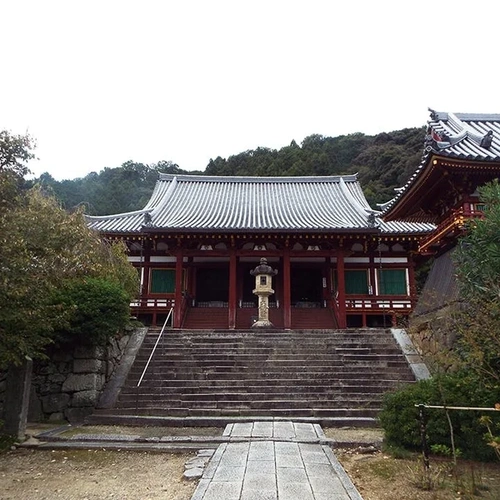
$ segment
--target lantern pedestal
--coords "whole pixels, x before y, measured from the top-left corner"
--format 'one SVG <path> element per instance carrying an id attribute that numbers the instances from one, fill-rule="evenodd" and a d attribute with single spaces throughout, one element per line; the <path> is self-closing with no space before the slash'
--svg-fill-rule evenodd
<path id="1" fill-rule="evenodd" d="M 275 292 L 273 290 L 267 295 L 260 293 L 256 292 L 256 290 L 252 290 L 254 294 L 258 295 L 258 320 L 252 324 L 252 328 L 270 328 L 275 327 L 269 319 L 269 295 Z"/>

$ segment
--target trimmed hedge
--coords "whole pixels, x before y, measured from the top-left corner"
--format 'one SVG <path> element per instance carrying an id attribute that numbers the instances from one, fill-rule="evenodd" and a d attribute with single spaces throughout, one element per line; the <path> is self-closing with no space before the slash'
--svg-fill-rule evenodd
<path id="1" fill-rule="evenodd" d="M 485 387 L 475 378 L 467 374 L 456 374 L 436 377 L 430 380 L 421 381 L 393 393 L 386 394 L 380 416 L 380 422 L 385 432 L 385 441 L 388 446 L 399 447 L 411 450 L 421 450 L 419 410 L 415 405 L 419 404 L 493 408 L 500 399 L 500 389 L 496 387 Z M 486 428 L 480 424 L 479 420 L 482 415 L 489 415 L 500 432 L 500 415 L 492 412 L 448 410 L 452 422 L 456 447 L 460 450 L 464 458 L 483 460 L 491 460 L 495 458 L 494 452 L 485 440 Z M 429 446 L 438 445 L 451 446 L 449 426 L 445 411 L 440 409 L 424 409 L 427 420 L 427 437 Z"/>
<path id="2" fill-rule="evenodd" d="M 88 278 L 84 279 L 67 281 L 58 291 L 54 298 L 56 303 L 64 309 L 68 316 L 56 333 L 57 342 L 65 343 L 70 342 L 91 345 L 105 345 L 110 338 L 124 329 L 130 319 L 129 296 L 119 284 L 98 278 Z"/>

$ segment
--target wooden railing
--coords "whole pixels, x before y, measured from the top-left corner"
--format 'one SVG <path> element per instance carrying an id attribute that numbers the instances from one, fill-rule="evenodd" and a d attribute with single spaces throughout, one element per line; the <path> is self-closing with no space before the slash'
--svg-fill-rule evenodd
<path id="1" fill-rule="evenodd" d="M 484 217 L 483 211 L 466 209 L 462 207 L 458 210 L 454 211 L 438 225 L 434 231 L 421 240 L 419 247 L 419 252 L 426 252 L 433 245 L 439 245 L 440 240 L 453 231 L 462 231 L 467 220 L 482 218 Z"/>
<path id="2" fill-rule="evenodd" d="M 145 297 L 131 302 L 130 306 L 132 310 L 137 309 L 166 309 L 168 310 L 175 306 L 175 300 L 172 298 L 149 298 Z"/>
<path id="3" fill-rule="evenodd" d="M 416 299 L 408 296 L 372 296 L 360 295 L 358 296 L 350 295 L 345 299 L 346 312 L 374 312 L 378 311 L 382 313 L 390 311 L 403 311 L 408 314 L 416 304 Z"/>

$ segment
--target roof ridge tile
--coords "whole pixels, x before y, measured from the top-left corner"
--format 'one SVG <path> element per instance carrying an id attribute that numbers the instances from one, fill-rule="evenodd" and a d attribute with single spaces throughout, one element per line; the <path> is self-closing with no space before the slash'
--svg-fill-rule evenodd
<path id="1" fill-rule="evenodd" d="M 348 182 L 357 182 L 358 173 L 342 175 L 322 176 L 268 176 L 224 176 L 208 175 L 172 174 L 160 173 L 159 181 L 169 181 L 175 178 L 180 182 L 210 182 L 223 183 L 227 182 L 242 183 L 326 183 L 328 182 L 337 183 L 342 179 Z"/>

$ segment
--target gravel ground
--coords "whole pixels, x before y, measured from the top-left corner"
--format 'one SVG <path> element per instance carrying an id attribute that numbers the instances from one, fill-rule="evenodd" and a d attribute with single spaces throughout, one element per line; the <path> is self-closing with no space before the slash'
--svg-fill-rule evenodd
<path id="1" fill-rule="evenodd" d="M 382 446 L 383 436 L 383 430 L 376 428 L 349 428 L 346 427 L 342 428 L 322 428 L 327 438 L 337 441 L 338 445 L 337 447 L 341 447 L 345 444 L 356 443 L 370 445 L 374 445 L 378 447 Z"/>
<path id="2" fill-rule="evenodd" d="M 68 450 L 60 451 L 17 449 L 0 456 L 0 500 L 40 500 L 44 499 L 87 500 L 105 499 L 136 500 L 160 499 L 167 500 L 190 500 L 197 484 L 183 479 L 184 464 L 193 455 L 185 454 L 158 454 L 146 452 L 113 451 L 99 450 Z"/>

